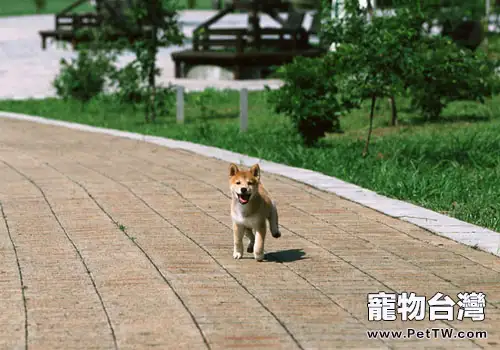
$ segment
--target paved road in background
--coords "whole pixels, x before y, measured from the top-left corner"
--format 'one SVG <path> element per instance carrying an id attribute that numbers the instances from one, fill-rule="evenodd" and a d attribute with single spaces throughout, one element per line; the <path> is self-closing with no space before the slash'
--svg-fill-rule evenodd
<path id="1" fill-rule="evenodd" d="M 54 96 L 55 92 L 51 83 L 59 70 L 61 58 L 68 59 L 76 55 L 70 48 L 66 50 L 55 45 L 49 45 L 45 51 L 41 49 L 41 40 L 38 34 L 39 30 L 54 29 L 54 15 L 41 15 L 39 16 L 27 16 L 0 18 L 0 82 L 0 99 L 11 99 L 38 98 Z M 170 83 L 181 84 L 191 89 L 202 89 L 208 85 L 227 87 L 247 87 L 251 89 L 262 88 L 266 82 L 264 81 L 233 82 L 229 81 L 215 81 L 178 80 L 174 79 L 174 64 L 169 55 L 174 51 L 190 48 L 190 38 L 195 27 L 215 13 L 214 11 L 186 11 L 181 13 L 180 20 L 183 25 L 183 31 L 187 38 L 184 46 L 161 49 L 158 56 L 158 65 L 163 70 L 159 82 L 166 85 Z M 246 16 L 241 14 L 227 16 L 217 26 L 227 26 L 244 27 L 246 23 Z M 261 22 L 266 26 L 278 26 L 270 17 L 264 17 Z M 124 54 L 120 60 L 120 64 L 124 64 L 133 59 L 133 54 Z M 274 80 L 266 83 L 274 86 L 280 82 Z"/>

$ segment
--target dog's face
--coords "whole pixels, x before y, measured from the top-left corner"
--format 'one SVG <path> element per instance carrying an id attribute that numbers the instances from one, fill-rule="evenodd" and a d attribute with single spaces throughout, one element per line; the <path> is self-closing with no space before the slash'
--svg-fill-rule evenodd
<path id="1" fill-rule="evenodd" d="M 243 171 L 238 168 L 236 164 L 231 164 L 229 168 L 230 183 L 230 187 L 233 198 L 236 198 L 240 204 L 244 205 L 248 203 L 258 190 L 258 188 L 260 177 L 260 168 L 258 164 L 253 165 L 249 170 Z"/>

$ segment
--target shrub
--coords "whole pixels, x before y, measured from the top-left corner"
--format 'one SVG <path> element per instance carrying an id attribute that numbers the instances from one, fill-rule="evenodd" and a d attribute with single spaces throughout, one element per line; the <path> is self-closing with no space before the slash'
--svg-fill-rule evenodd
<path id="1" fill-rule="evenodd" d="M 492 62 L 482 52 L 475 52 L 461 47 L 446 38 L 435 37 L 422 42 L 418 51 L 418 64 L 413 72 L 407 76 L 407 84 L 409 88 L 410 96 L 413 106 L 418 108 L 422 111 L 423 117 L 429 120 L 435 120 L 439 118 L 443 109 L 452 101 L 465 100 L 478 101 L 483 103 L 485 98 L 491 96 L 498 86 L 498 78 L 495 72 L 496 63 Z"/>
<path id="2" fill-rule="evenodd" d="M 147 94 L 147 92 L 141 79 L 140 72 L 140 68 L 136 61 L 133 61 L 122 68 L 115 70 L 111 76 L 112 85 L 115 87 L 114 97 L 120 102 L 125 103 L 139 103 L 143 102 Z"/>
<path id="3" fill-rule="evenodd" d="M 151 96 L 148 91 L 148 86 L 141 77 L 141 66 L 137 61 L 133 61 L 122 68 L 114 71 L 110 78 L 111 82 L 115 89 L 112 96 L 120 103 L 132 105 L 134 107 L 143 107 L 145 108 L 148 103 L 153 103 L 155 109 L 159 114 L 164 115 L 168 114 L 171 107 L 175 105 L 174 92 L 172 87 L 156 86 L 154 101 L 151 101 Z"/>
<path id="4" fill-rule="evenodd" d="M 328 132 L 339 131 L 339 116 L 347 110 L 348 106 L 340 101 L 337 96 L 337 88 L 335 84 L 335 70 L 331 60 L 319 58 L 311 58 L 297 57 L 294 62 L 280 68 L 278 75 L 285 83 L 279 90 L 269 91 L 269 100 L 277 113 L 282 113 L 291 118 L 292 124 L 301 136 L 306 145 L 313 145 Z"/>
<path id="5" fill-rule="evenodd" d="M 112 60 L 109 56 L 102 54 L 94 54 L 86 50 L 80 50 L 77 57 L 69 62 L 64 59 L 61 60 L 61 70 L 53 82 L 57 95 L 64 99 L 75 99 L 84 102 L 88 101 L 102 92 L 103 92 L 106 80 L 113 68 Z"/>

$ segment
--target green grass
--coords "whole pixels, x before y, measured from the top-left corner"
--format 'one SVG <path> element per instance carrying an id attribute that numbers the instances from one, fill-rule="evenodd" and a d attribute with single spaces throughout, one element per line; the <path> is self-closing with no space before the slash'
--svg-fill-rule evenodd
<path id="1" fill-rule="evenodd" d="M 389 127 L 389 106 L 387 101 L 379 101 L 375 119 L 374 138 L 367 158 L 361 157 L 367 126 L 368 106 L 341 119 L 344 133 L 330 135 L 316 148 L 307 148 L 301 145 L 287 118 L 273 113 L 267 104 L 265 92 L 251 92 L 249 96 L 249 131 L 243 134 L 239 133 L 238 108 L 238 92 L 214 92 L 186 95 L 186 125 L 175 124 L 174 107 L 170 114 L 161 118 L 153 125 L 143 123 L 142 110 L 104 100 L 96 100 L 83 107 L 78 103 L 54 99 L 19 101 L 0 101 L 0 110 L 18 112 L 100 126 L 191 141 L 223 148 L 290 165 L 315 170 L 373 190 L 388 196 L 408 201 L 468 222 L 500 231 L 500 130 L 500 96 L 482 105 L 471 103 L 455 103 L 447 108 L 440 123 L 423 123 L 400 101 L 400 126 Z"/>
<path id="2" fill-rule="evenodd" d="M 36 14 L 36 8 L 34 0 L 19 0 L 15 1 L 0 1 L 0 16 L 8 16 L 27 15 L 31 15 Z M 40 11 L 40 14 L 53 14 L 62 10 L 70 5 L 76 1 L 74 0 L 47 0 L 46 7 Z M 84 12 L 92 11 L 92 6 L 87 3 L 81 5 L 78 9 L 79 11 Z"/>
<path id="3" fill-rule="evenodd" d="M 36 9 L 34 0 L 0 0 L 0 16 L 7 16 L 30 15 L 36 14 Z M 46 7 L 39 14 L 54 14 L 64 9 L 76 1 L 77 0 L 47 0 Z M 196 9 L 211 9 L 211 0 L 197 0 Z M 77 12 L 86 12 L 93 11 L 93 7 L 89 3 L 85 3 L 76 9 Z M 187 0 L 178 0 L 179 6 L 182 8 L 187 8 Z"/>

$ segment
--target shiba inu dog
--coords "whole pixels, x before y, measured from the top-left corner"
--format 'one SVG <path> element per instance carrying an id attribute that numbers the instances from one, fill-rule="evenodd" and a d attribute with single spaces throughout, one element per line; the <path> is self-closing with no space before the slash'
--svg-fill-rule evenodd
<path id="1" fill-rule="evenodd" d="M 266 233 L 266 221 L 269 221 L 270 230 L 273 237 L 278 238 L 281 236 L 278 225 L 278 214 L 275 202 L 271 199 L 269 194 L 260 181 L 260 168 L 258 164 L 253 165 L 249 170 L 244 171 L 239 169 L 238 166 L 232 163 L 229 168 L 229 181 L 232 199 L 231 204 L 231 215 L 233 223 L 234 239 L 234 248 L 233 259 L 241 259 L 243 255 L 243 237 L 246 236 L 250 241 L 247 250 L 248 254 L 253 252 L 255 260 L 260 261 L 264 260 L 264 244 Z"/>

